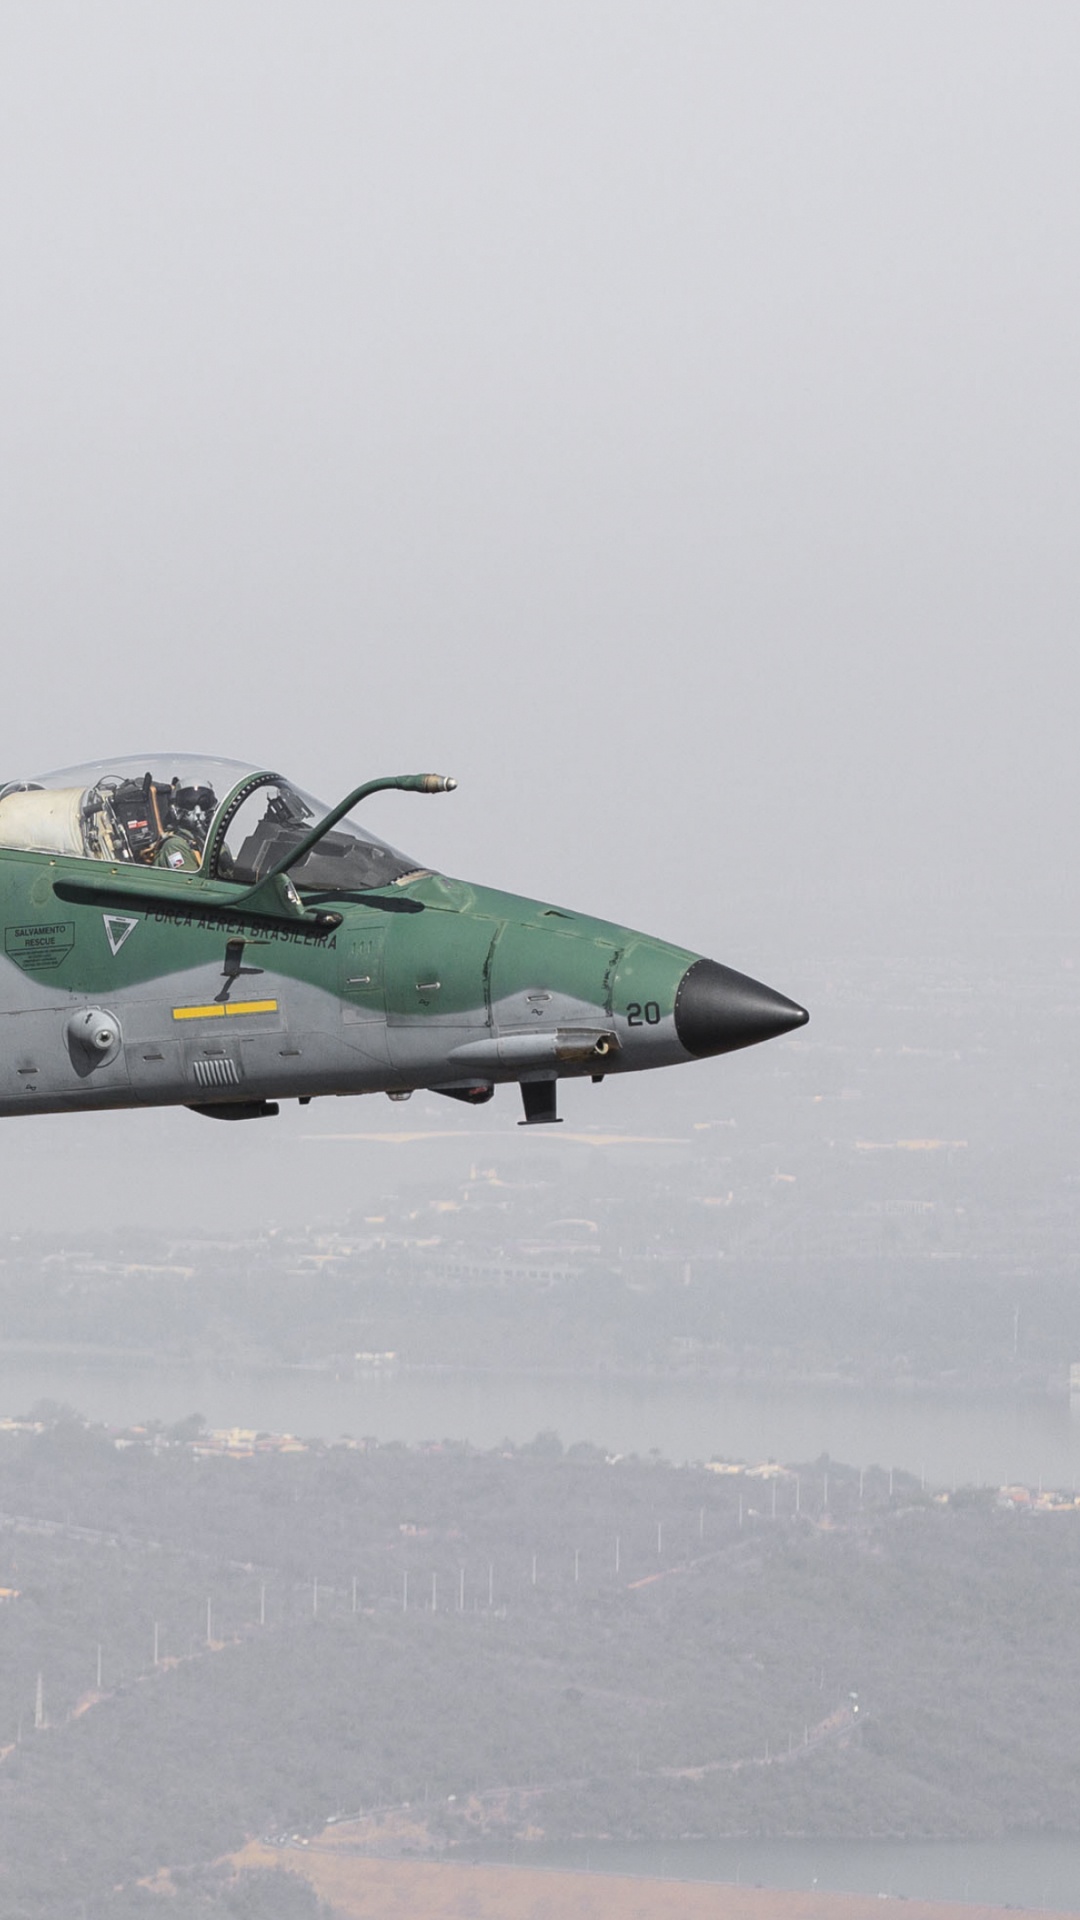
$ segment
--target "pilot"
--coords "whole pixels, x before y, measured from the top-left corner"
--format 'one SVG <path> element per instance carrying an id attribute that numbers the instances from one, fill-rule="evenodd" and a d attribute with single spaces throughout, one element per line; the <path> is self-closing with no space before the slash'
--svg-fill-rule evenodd
<path id="1" fill-rule="evenodd" d="M 181 786 L 174 780 L 165 819 L 166 829 L 154 853 L 153 865 L 178 870 L 194 870 L 201 866 L 202 853 L 217 803 L 214 789 L 204 786 Z"/>

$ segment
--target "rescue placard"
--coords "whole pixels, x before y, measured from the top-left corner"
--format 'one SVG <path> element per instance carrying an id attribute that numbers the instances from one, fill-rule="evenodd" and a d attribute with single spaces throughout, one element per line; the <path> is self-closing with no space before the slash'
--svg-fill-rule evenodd
<path id="1" fill-rule="evenodd" d="M 23 970 L 29 972 L 42 971 L 58 967 L 73 950 L 75 943 L 75 925 L 72 921 L 46 924 L 30 924 L 5 928 L 5 951 L 8 957 Z"/>

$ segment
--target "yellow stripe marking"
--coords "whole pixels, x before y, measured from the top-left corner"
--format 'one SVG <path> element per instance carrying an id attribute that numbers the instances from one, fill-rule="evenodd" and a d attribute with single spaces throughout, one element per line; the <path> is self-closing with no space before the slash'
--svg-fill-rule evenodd
<path id="1" fill-rule="evenodd" d="M 278 1003 L 275 998 L 266 1000 L 219 1003 L 205 1005 L 173 1008 L 172 1013 L 174 1020 L 217 1018 L 236 1015 L 273 1013 L 278 1011 Z"/>

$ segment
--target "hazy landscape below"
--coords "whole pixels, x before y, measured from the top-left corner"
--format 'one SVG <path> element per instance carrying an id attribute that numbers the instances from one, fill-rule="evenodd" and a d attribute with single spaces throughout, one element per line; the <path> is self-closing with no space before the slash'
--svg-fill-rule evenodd
<path id="1" fill-rule="evenodd" d="M 0 1435 L 0 1807 L 5 1910 L 45 1919 L 82 1897 L 89 1913 L 144 1912 L 138 1883 L 165 1867 L 211 1865 L 254 1833 L 279 1846 L 326 1832 L 362 1851 L 442 1855 L 482 1842 L 785 1836 L 974 1838 L 1075 1828 L 1080 1776 L 1078 1673 L 1069 1649 L 1080 1574 L 1080 1508 L 1070 1499 L 1022 1504 L 979 1489 L 935 1499 L 913 1477 L 819 1462 L 747 1472 L 612 1459 L 545 1434 L 523 1449 L 309 1446 L 272 1436 L 212 1436 L 194 1419 L 167 1431 L 116 1434 L 43 1409 Z"/>

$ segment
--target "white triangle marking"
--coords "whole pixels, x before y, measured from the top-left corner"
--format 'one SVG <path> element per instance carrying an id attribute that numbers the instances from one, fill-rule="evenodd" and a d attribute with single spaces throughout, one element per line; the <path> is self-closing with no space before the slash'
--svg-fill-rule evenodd
<path id="1" fill-rule="evenodd" d="M 107 914 L 103 914 L 104 927 L 112 955 L 115 957 L 138 923 L 137 918 Z"/>

